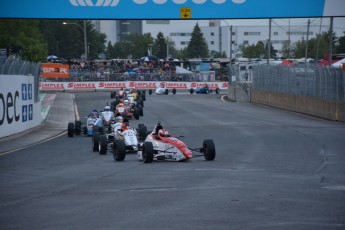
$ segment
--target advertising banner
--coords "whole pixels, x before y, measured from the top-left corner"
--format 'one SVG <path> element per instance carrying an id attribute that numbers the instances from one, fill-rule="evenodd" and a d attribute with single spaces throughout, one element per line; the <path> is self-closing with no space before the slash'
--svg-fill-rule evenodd
<path id="1" fill-rule="evenodd" d="M 286 18 L 336 16 L 344 16 L 345 12 L 345 0 L 237 0 L 57 0 L 0 0 L 0 18 L 37 18 L 48 19 L 52 18 L 57 19 L 209 19 L 254 18 Z"/>
<path id="2" fill-rule="evenodd" d="M 43 63 L 42 66 L 42 77 L 47 78 L 69 78 L 69 65 L 63 64 L 47 63 Z"/>
<path id="3" fill-rule="evenodd" d="M 34 127 L 41 124 L 41 106 L 40 102 L 36 103 L 34 101 L 34 76 L 5 75 L 1 75 L 0 78 L 0 138 L 24 131 Z"/>
<path id="4" fill-rule="evenodd" d="M 155 89 L 162 85 L 169 90 L 174 88 L 180 90 L 184 89 L 186 90 L 200 88 L 207 84 L 212 90 L 217 88 L 222 89 L 228 89 L 228 82 L 188 82 L 152 81 L 128 81 L 124 82 L 39 82 L 39 90 L 42 91 L 107 91 L 116 90 L 122 88 L 148 89 Z"/>

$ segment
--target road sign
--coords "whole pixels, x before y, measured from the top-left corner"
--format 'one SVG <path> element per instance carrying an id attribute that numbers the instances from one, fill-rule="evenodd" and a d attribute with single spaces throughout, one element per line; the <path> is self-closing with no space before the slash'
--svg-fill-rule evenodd
<path id="1" fill-rule="evenodd" d="M 181 8 L 180 11 L 180 18 L 183 19 L 190 19 L 191 17 L 191 8 Z"/>

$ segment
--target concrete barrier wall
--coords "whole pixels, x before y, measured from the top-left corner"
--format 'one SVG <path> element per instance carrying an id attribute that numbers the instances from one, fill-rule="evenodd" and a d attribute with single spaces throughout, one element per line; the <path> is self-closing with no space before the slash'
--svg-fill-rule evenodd
<path id="1" fill-rule="evenodd" d="M 228 87 L 227 96 L 229 100 L 236 102 L 248 102 L 249 100 L 249 92 L 245 92 L 245 91 L 242 87 L 238 87 L 229 85 Z"/>
<path id="2" fill-rule="evenodd" d="M 40 101 L 35 104 L 34 95 L 35 95 L 34 78 L 33 76 L 11 75 L 0 75 L 0 138 L 24 131 L 34 127 L 40 125 L 42 120 L 41 115 L 41 105 Z"/>
<path id="3" fill-rule="evenodd" d="M 251 89 L 251 102 L 254 103 L 262 104 L 278 108 L 296 112 L 310 115 L 330 120 L 339 121 L 345 121 L 345 103 L 319 99 L 319 98 L 300 96 L 291 95 L 266 91 L 262 91 Z"/>

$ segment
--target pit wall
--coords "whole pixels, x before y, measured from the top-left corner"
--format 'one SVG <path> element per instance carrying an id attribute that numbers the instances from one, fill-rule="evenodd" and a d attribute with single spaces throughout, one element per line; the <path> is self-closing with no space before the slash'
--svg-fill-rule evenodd
<path id="1" fill-rule="evenodd" d="M 35 127 L 41 124 L 42 120 L 41 115 L 41 105 L 40 101 L 36 103 L 34 101 L 35 90 L 34 83 L 34 76 L 10 75 L 0 75 L 0 138 L 21 132 Z"/>
<path id="2" fill-rule="evenodd" d="M 255 90 L 256 89 L 251 89 L 251 95 L 250 99 L 252 103 L 262 104 L 278 108 L 300 113 L 314 116 L 322 118 L 329 120 L 338 121 L 345 121 L 345 102 L 338 102 L 320 99 L 318 98 L 302 96 L 289 95 L 285 94 L 272 92 Z"/>

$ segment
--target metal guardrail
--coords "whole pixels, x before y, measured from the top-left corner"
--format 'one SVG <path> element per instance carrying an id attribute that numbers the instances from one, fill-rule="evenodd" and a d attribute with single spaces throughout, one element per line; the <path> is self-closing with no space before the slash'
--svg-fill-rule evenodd
<path id="1" fill-rule="evenodd" d="M 325 67 L 314 64 L 300 65 L 291 67 L 283 66 L 261 65 L 253 66 L 253 78 L 252 87 L 256 89 L 261 90 L 282 93 L 293 95 L 314 97 L 328 100 L 344 102 L 345 100 L 345 72 L 340 68 Z"/>
<path id="2" fill-rule="evenodd" d="M 18 60 L 12 60 L 8 59 L 4 62 L 0 62 L 0 75 L 27 75 L 34 76 L 34 100 L 35 102 L 39 102 L 39 77 L 41 69 L 41 64 L 39 63 L 34 63 L 22 60 L 16 59 Z"/>

